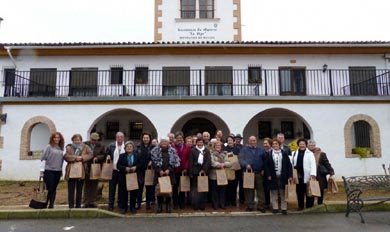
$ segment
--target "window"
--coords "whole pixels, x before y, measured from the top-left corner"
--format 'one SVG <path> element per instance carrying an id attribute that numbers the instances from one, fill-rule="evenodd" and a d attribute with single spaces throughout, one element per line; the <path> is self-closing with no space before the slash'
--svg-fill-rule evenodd
<path id="1" fill-rule="evenodd" d="M 288 67 L 284 68 L 279 68 L 280 93 L 282 95 L 306 95 L 306 85 L 305 68 L 297 68 Z"/>
<path id="2" fill-rule="evenodd" d="M 106 122 L 106 139 L 113 140 L 117 139 L 116 138 L 116 134 L 119 130 L 119 121 L 112 121 L 110 122 Z"/>
<path id="3" fill-rule="evenodd" d="M 294 123 L 291 121 L 282 121 L 281 124 L 281 131 L 285 136 L 286 139 L 294 139 Z"/>
<path id="4" fill-rule="evenodd" d="M 141 136 L 143 132 L 143 123 L 141 122 L 129 122 L 129 139 L 132 140 L 140 140 Z"/>
<path id="5" fill-rule="evenodd" d="M 114 67 L 110 69 L 111 84 L 113 85 L 114 84 L 123 84 L 123 68 L 121 67 L 115 67 L 114 69 Z"/>
<path id="6" fill-rule="evenodd" d="M 186 19 L 194 19 L 196 16 L 196 0 L 181 0 L 181 18 Z"/>
<path id="7" fill-rule="evenodd" d="M 262 82 L 261 71 L 261 67 L 249 67 L 248 70 L 248 83 L 253 84 L 261 84 Z"/>
<path id="8" fill-rule="evenodd" d="M 199 18 L 208 19 L 210 19 L 214 18 L 214 0 L 199 0 Z"/>
<path id="9" fill-rule="evenodd" d="M 378 87 L 376 75 L 376 67 L 349 67 L 349 79 L 350 83 L 349 88 L 350 94 L 354 96 L 369 95 L 373 96 L 378 95 Z"/>
<path id="10" fill-rule="evenodd" d="M 29 96 L 55 96 L 56 89 L 57 69 L 53 68 L 48 68 L 46 69 L 31 69 L 30 72 L 29 92 Z"/>
<path id="11" fill-rule="evenodd" d="M 163 95 L 166 96 L 188 96 L 189 94 L 190 78 L 190 67 L 163 67 Z"/>
<path id="12" fill-rule="evenodd" d="M 69 95 L 72 96 L 97 96 L 97 90 L 98 72 L 98 68 L 72 68 L 71 72 L 70 73 L 70 90 Z"/>
<path id="13" fill-rule="evenodd" d="M 361 121 L 354 122 L 353 126 L 354 132 L 354 142 L 355 146 L 353 147 L 365 147 L 369 148 L 371 147 L 370 136 L 370 126 L 366 121 L 360 120 Z"/>
<path id="14" fill-rule="evenodd" d="M 222 95 L 232 95 L 232 88 L 233 70 L 231 66 L 209 66 L 205 68 L 206 95 L 224 96 Z"/>
<path id="15" fill-rule="evenodd" d="M 4 96 L 15 96 L 15 74 L 16 70 L 14 69 L 4 69 L 4 75 L 5 83 Z"/>
<path id="16" fill-rule="evenodd" d="M 135 83 L 138 84 L 147 84 L 148 82 L 148 77 L 149 71 L 148 67 L 137 67 L 135 70 Z"/>
<path id="17" fill-rule="evenodd" d="M 258 124 L 258 137 L 259 139 L 263 139 L 269 137 L 267 138 L 272 138 L 272 125 L 271 121 L 259 121 Z"/>

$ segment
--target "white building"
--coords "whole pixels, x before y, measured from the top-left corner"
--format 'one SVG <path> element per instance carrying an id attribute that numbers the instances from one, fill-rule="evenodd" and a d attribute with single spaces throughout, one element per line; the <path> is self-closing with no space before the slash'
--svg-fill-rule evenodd
<path id="1" fill-rule="evenodd" d="M 156 32 L 157 43 L 138 43 L 4 44 L 0 45 L 1 88 L 0 109 L 2 124 L 0 128 L 0 159 L 2 163 L 0 179 L 36 179 L 39 169 L 39 157 L 52 132 L 60 131 L 69 143 L 73 133 L 81 133 L 86 141 L 92 131 L 104 133 L 104 143 L 112 142 L 116 131 L 124 131 L 128 139 L 137 140 L 142 132 L 149 131 L 157 138 L 182 129 L 187 136 L 207 130 L 212 134 L 220 128 L 226 136 L 231 133 L 242 133 L 246 139 L 251 135 L 255 135 L 261 140 L 279 131 L 284 132 L 289 140 L 301 136 L 316 140 L 319 147 L 327 153 L 338 177 L 343 175 L 382 174 L 381 164 L 390 164 L 390 151 L 383 146 L 390 138 L 390 42 L 241 42 L 236 29 L 227 28 L 239 13 L 225 14 L 221 9 L 237 11 L 240 1 L 212 1 L 214 16 L 219 17 L 218 28 L 225 28 L 215 34 L 215 41 L 189 40 L 182 41 L 169 32 L 185 25 L 188 19 L 180 19 L 182 14 L 180 1 L 156 0 L 156 22 L 163 22 Z M 369 147 L 372 152 L 369 158 L 361 159 L 351 151 L 356 147 Z M 199 19 L 200 11 L 195 9 L 195 18 L 188 21 L 188 27 L 214 19 Z M 173 17 L 166 16 L 165 9 L 170 13 L 175 12 Z M 164 27 L 166 20 L 174 25 Z M 201 1 L 195 1 L 198 8 Z M 10 51 L 14 62 L 6 50 Z"/>

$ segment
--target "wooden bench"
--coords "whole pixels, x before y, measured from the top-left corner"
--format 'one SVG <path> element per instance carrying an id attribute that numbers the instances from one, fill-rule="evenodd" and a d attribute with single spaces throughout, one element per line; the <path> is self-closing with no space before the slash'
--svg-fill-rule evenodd
<path id="1" fill-rule="evenodd" d="M 361 176 L 343 177 L 344 186 L 347 197 L 346 217 L 348 217 L 350 212 L 353 211 L 357 212 L 360 216 L 361 220 L 361 223 L 365 223 L 361 210 L 366 202 L 376 202 L 370 205 L 380 204 L 390 200 L 390 175 L 371 175 L 369 176 Z M 378 192 L 379 196 L 370 197 L 363 194 L 368 190 L 384 190 L 383 194 Z"/>

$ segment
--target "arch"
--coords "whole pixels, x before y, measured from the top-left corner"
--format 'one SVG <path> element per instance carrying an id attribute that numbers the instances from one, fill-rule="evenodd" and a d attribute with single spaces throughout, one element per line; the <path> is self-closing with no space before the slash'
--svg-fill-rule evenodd
<path id="1" fill-rule="evenodd" d="M 34 117 L 29 119 L 24 125 L 21 131 L 20 155 L 20 160 L 22 160 L 40 159 L 40 155 L 34 156 L 29 156 L 30 149 L 31 145 L 31 133 L 33 129 L 36 125 L 41 123 L 42 124 L 46 125 L 49 129 L 50 134 L 56 133 L 56 129 L 55 125 L 52 120 L 44 116 L 36 116 Z"/>
<path id="2" fill-rule="evenodd" d="M 291 140 L 300 137 L 313 138 L 313 131 L 310 125 L 302 116 L 295 112 L 288 109 L 282 108 L 269 108 L 258 113 L 249 120 L 244 129 L 243 133 L 244 141 L 245 141 L 252 135 L 256 135 L 257 139 L 262 139 L 265 134 L 267 135 L 264 137 L 274 137 L 278 132 L 282 131 L 282 121 L 284 126 L 292 126 L 291 136 L 286 136 L 286 140 Z M 271 129 L 267 133 L 260 134 L 259 132 L 260 122 L 264 122 L 265 127 L 262 127 L 262 129 Z"/>
<path id="3" fill-rule="evenodd" d="M 153 138 L 157 138 L 157 132 L 156 128 L 149 118 L 143 114 L 135 110 L 128 108 L 118 108 L 106 112 L 101 115 L 94 120 L 88 130 L 88 136 L 93 132 L 102 132 L 104 135 L 106 132 L 106 128 L 107 124 L 106 123 L 110 121 L 119 121 L 119 131 L 125 132 L 125 137 L 129 139 L 130 131 L 130 123 L 134 122 L 135 123 L 142 123 L 142 132 L 147 132 L 151 133 Z M 108 143 L 110 139 L 104 139 L 103 143 Z M 136 141 L 134 142 L 139 142 L 137 137 L 137 139 L 132 139 Z"/>
<path id="4" fill-rule="evenodd" d="M 194 119 L 197 119 L 204 120 L 204 122 L 209 121 L 212 123 L 216 130 L 221 130 L 226 138 L 228 134 L 229 136 L 230 130 L 228 126 L 223 119 L 222 119 L 217 115 L 213 113 L 206 111 L 192 111 L 180 117 L 174 124 L 171 129 L 171 132 L 176 133 L 174 132 L 181 131 L 182 131 L 184 126 L 189 122 Z M 209 131 L 212 138 L 214 136 L 214 132 L 210 131 Z M 194 132 L 195 130 L 197 128 L 194 128 Z M 204 131 L 200 131 L 198 132 L 202 132 Z M 186 134 L 186 136 L 188 135 L 190 134 Z"/>
<path id="5" fill-rule="evenodd" d="M 379 127 L 376 121 L 371 117 L 367 115 L 362 114 L 358 114 L 353 116 L 348 119 L 344 127 L 344 134 L 345 150 L 345 154 L 346 158 L 350 158 L 359 157 L 358 155 L 352 153 L 353 145 L 353 127 L 354 123 L 359 121 L 363 121 L 367 122 L 370 126 L 370 132 L 369 130 L 370 140 L 370 146 L 373 152 L 373 157 L 381 157 L 381 150 L 380 131 Z"/>

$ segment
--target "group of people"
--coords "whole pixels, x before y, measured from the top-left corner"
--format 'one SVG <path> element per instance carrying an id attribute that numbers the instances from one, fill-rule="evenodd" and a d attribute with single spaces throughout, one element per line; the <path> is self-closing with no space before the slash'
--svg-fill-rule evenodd
<path id="1" fill-rule="evenodd" d="M 97 133 L 92 133 L 89 141 L 83 143 L 80 134 L 72 135 L 72 143 L 65 146 L 63 136 L 58 132 L 53 134 L 50 138 L 49 144 L 45 150 L 41 160 L 46 162 L 43 177 L 48 191 L 47 198 L 48 208 L 53 208 L 56 195 L 56 189 L 62 174 L 63 160 L 67 162 L 65 178 L 68 182 L 68 200 L 69 208 L 92 207 L 97 207 L 98 180 L 90 180 L 90 164 L 111 161 L 113 165 L 112 177 L 109 183 L 108 209 L 113 211 L 116 202 L 121 213 L 136 213 L 141 207 L 145 190 L 145 210 L 150 210 L 153 204 L 156 213 L 164 212 L 171 213 L 173 209 L 182 209 L 189 205 L 195 210 L 204 210 L 208 201 L 214 209 L 224 209 L 228 206 L 237 206 L 238 202 L 246 205 L 246 211 L 258 210 L 265 213 L 268 209 L 275 213 L 287 214 L 287 203 L 285 199 L 285 186 L 292 181 L 294 168 L 297 174 L 298 182 L 296 186 L 298 210 L 313 207 L 315 197 L 307 196 L 307 184 L 311 178 L 319 181 L 321 196 L 317 199 L 318 204 L 323 204 L 324 190 L 327 186 L 327 175 L 334 175 L 334 171 L 325 153 L 318 148 L 313 140 L 297 139 L 298 150 L 292 152 L 284 142 L 284 135 L 280 132 L 275 139 L 267 138 L 263 140 L 263 146 L 259 146 L 257 136 L 250 136 L 246 145 L 242 144 L 242 136 L 231 134 L 224 140 L 222 131 L 218 130 L 214 138 L 207 132 L 185 137 L 182 132 L 170 133 L 164 138 L 157 142 L 149 133 L 143 133 L 137 147 L 132 140 L 125 142 L 125 135 L 121 132 L 117 132 L 115 141 L 106 147 L 99 142 L 101 136 Z M 158 182 L 158 177 L 169 177 L 172 187 L 172 194 L 160 193 Z M 234 173 L 233 177 L 228 180 L 227 185 L 219 185 L 217 179 L 217 171 L 227 169 Z M 75 162 L 82 162 L 83 176 L 79 178 L 69 178 L 70 165 Z M 126 177 L 128 173 L 137 173 L 138 190 L 127 191 Z M 198 179 L 200 175 L 208 176 L 209 192 L 198 191 Z M 244 182 L 243 175 L 246 171 L 254 173 L 254 188 L 244 188 Z M 190 177 L 190 192 L 180 192 L 180 180 L 182 175 Z M 154 170 L 154 181 L 152 185 L 145 185 L 145 174 L 148 169 Z M 232 156 L 237 156 L 239 166 L 233 169 Z"/>

